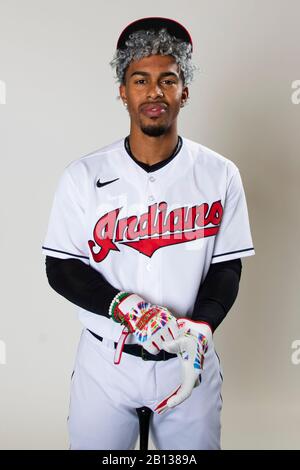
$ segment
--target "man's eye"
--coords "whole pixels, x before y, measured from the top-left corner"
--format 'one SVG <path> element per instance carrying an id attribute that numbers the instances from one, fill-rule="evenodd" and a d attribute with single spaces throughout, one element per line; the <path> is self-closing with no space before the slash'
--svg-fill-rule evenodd
<path id="1" fill-rule="evenodd" d="M 162 82 L 168 85 L 171 85 L 176 83 L 176 82 L 172 80 L 166 80 L 168 79 L 162 81 Z M 135 81 L 136 84 L 140 84 L 145 83 L 145 79 L 140 79 Z"/>

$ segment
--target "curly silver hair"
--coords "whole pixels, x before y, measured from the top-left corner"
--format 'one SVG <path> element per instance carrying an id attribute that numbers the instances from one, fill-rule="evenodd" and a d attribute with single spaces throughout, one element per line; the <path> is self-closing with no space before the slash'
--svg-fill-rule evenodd
<path id="1" fill-rule="evenodd" d="M 184 85 L 190 84 L 194 77 L 194 71 L 199 68 L 191 62 L 192 51 L 191 53 L 192 45 L 170 35 L 164 27 L 160 31 L 148 30 L 140 30 L 129 35 L 129 39 L 126 42 L 126 49 L 117 49 L 114 55 L 113 60 L 109 63 L 112 68 L 116 68 L 116 83 L 125 84 L 125 75 L 127 67 L 132 60 L 139 60 L 144 57 L 155 54 L 166 55 L 172 55 L 175 59 L 180 68 L 180 72 Z"/>

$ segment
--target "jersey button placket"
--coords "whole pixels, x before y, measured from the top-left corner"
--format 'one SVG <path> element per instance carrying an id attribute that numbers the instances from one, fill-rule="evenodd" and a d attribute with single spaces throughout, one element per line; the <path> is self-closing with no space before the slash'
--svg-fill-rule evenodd
<path id="1" fill-rule="evenodd" d="M 153 269 L 152 263 L 150 258 L 144 255 L 142 255 L 140 259 L 143 265 L 143 282 L 144 286 L 146 289 L 150 282 L 152 273 L 151 272 Z M 145 196 L 147 209 L 148 209 L 150 205 L 154 204 L 156 199 L 153 193 L 153 183 L 155 179 L 151 174 L 147 179 L 147 183 L 145 186 Z"/>
<path id="2" fill-rule="evenodd" d="M 156 199 L 153 193 L 153 184 L 156 180 L 156 178 L 152 175 L 151 175 L 148 180 L 149 181 L 148 190 L 149 191 L 148 196 L 148 202 L 149 204 L 153 204 L 154 203 Z"/>
<path id="3" fill-rule="evenodd" d="M 146 289 L 149 283 L 149 278 L 151 267 L 151 261 L 146 255 L 139 251 L 138 266 L 138 281 L 139 287 L 142 293 Z M 142 212 L 147 212 L 150 205 L 155 202 L 155 198 L 153 194 L 152 195 L 152 190 L 150 182 L 150 178 L 148 174 L 143 174 L 142 180 L 138 183 L 141 189 L 141 193 L 140 196 L 143 203 L 144 208 Z"/>

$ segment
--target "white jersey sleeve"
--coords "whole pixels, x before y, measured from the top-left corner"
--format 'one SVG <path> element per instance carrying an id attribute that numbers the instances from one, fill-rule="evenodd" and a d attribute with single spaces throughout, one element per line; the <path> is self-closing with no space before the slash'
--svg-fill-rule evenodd
<path id="1" fill-rule="evenodd" d="M 71 258 L 76 258 L 80 259 L 87 264 L 89 264 L 89 259 L 88 248 L 86 242 L 86 235 L 85 210 L 82 197 L 70 171 L 69 172 L 70 164 L 64 170 L 59 180 L 54 197 L 46 235 L 42 248 L 42 253 L 46 255 L 64 259 Z"/>
<path id="2" fill-rule="evenodd" d="M 221 221 L 219 232 L 216 236 L 211 263 L 215 263 L 248 256 L 254 255 L 255 253 L 252 240 L 245 194 L 241 177 L 239 170 L 235 164 L 230 166 L 231 170 L 231 174 L 227 188 L 223 214 Z"/>

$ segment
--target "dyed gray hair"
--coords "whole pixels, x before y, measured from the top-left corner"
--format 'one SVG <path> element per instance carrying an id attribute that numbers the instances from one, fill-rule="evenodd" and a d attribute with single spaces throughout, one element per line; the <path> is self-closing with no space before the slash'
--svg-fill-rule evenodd
<path id="1" fill-rule="evenodd" d="M 148 30 L 140 30 L 129 35 L 129 38 L 126 42 L 126 49 L 117 49 L 114 55 L 113 59 L 110 63 L 111 67 L 116 69 L 116 83 L 125 84 L 125 77 L 126 69 L 132 60 L 139 60 L 144 57 L 157 54 L 164 55 L 172 55 L 179 66 L 184 85 L 190 84 L 194 77 L 194 71 L 199 68 L 191 62 L 192 51 L 191 53 L 192 45 L 170 35 L 164 27 L 160 31 Z"/>

